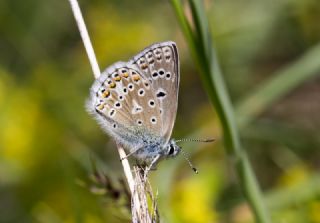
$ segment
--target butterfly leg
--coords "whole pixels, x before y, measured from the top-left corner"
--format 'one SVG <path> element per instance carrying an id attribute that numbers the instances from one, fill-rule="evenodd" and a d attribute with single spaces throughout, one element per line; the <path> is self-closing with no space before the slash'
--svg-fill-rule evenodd
<path id="1" fill-rule="evenodd" d="M 129 153 L 124 157 L 121 158 L 120 161 L 124 161 L 123 160 L 128 158 L 130 156 L 135 153 L 139 150 L 143 148 L 144 147 L 139 147 L 133 150 L 133 151 Z"/>
<path id="2" fill-rule="evenodd" d="M 156 164 L 160 158 L 162 156 L 159 154 L 155 156 L 149 166 L 147 166 L 144 172 L 144 178 L 146 181 L 149 172 Z"/>

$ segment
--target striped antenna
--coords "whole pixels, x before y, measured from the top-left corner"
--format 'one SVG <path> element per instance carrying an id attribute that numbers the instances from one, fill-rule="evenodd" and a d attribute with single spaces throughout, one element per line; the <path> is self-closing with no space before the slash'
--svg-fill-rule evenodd
<path id="1" fill-rule="evenodd" d="M 205 142 L 203 143 L 212 142 L 216 140 L 214 139 L 203 139 L 205 140 L 201 139 L 178 139 L 180 140 L 175 140 L 176 143 L 181 142 Z M 188 163 L 192 170 L 197 174 L 198 174 L 198 171 L 193 165 L 189 159 L 186 154 L 182 149 L 181 147 L 181 152 L 183 155 L 183 156 Z"/>
<path id="2" fill-rule="evenodd" d="M 212 142 L 216 140 L 214 139 L 180 139 L 175 141 L 176 143 L 181 142 L 205 142 L 203 143 Z"/>
<path id="3" fill-rule="evenodd" d="M 189 159 L 186 154 L 182 149 L 180 146 L 181 149 L 182 150 L 180 150 L 183 156 L 188 163 L 192 170 L 197 174 L 199 173 L 197 169 L 198 168 L 195 168 Z"/>

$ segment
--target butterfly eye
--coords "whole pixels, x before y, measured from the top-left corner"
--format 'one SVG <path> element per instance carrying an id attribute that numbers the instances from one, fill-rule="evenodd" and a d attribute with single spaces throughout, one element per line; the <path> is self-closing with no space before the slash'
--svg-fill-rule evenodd
<path id="1" fill-rule="evenodd" d="M 168 155 L 173 155 L 174 151 L 174 146 L 171 144 L 170 146 Z"/>

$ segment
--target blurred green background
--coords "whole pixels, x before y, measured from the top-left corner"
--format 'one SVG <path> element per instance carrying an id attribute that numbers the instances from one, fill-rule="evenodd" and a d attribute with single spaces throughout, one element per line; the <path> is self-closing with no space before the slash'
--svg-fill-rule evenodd
<path id="1" fill-rule="evenodd" d="M 123 175 L 115 145 L 101 130 L 96 123 L 85 111 L 84 104 L 94 78 L 77 28 L 67 0 L 59 1 L 30 0 L 26 2 L 15 0 L 1 0 L 0 8 L 0 222 L 41 222 L 45 223 L 72 222 L 129 222 L 130 214 L 127 198 L 121 182 Z M 266 203 L 274 222 L 295 223 L 320 223 L 320 106 L 320 25 L 320 2 L 316 0 L 215 1 L 204 1 L 220 62 L 234 106 L 244 147 L 247 151 L 264 194 Z M 194 175 L 182 156 L 160 163 L 157 171 L 151 173 L 153 189 L 159 192 L 158 199 L 162 222 L 219 222 L 246 223 L 253 222 L 253 217 L 245 201 L 232 166 L 223 147 L 220 124 L 203 88 L 172 8 L 168 1 L 129 0 L 95 1 L 81 0 L 80 4 L 101 69 L 119 60 L 125 61 L 145 47 L 155 42 L 170 40 L 176 41 L 180 51 L 181 67 L 181 85 L 177 118 L 173 136 L 177 138 L 193 137 L 218 139 L 212 144 L 183 143 L 183 148 L 188 152 L 193 163 L 200 171 L 200 175 Z M 94 161 L 99 172 L 105 174 L 113 185 L 107 190 L 92 177 L 94 171 L 90 159 Z M 264 87 L 271 83 L 273 87 Z"/>

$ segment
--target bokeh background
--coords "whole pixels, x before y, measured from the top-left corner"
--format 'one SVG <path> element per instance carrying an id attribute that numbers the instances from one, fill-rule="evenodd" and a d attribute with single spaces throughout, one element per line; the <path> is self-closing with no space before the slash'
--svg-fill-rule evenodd
<path id="1" fill-rule="evenodd" d="M 130 222 L 130 213 L 126 193 L 122 185 L 123 173 L 115 146 L 86 112 L 83 106 L 94 78 L 67 0 L 61 1 L 37 0 L 1 0 L 0 5 L 0 222 L 13 223 L 36 222 L 43 223 L 76 222 L 94 223 L 107 222 Z M 199 175 L 193 174 L 182 156 L 162 162 L 151 177 L 154 192 L 158 191 L 158 200 L 161 218 L 165 222 L 219 222 L 246 223 L 253 222 L 253 217 L 245 201 L 230 160 L 227 156 L 222 141 L 221 128 L 214 109 L 209 102 L 169 1 L 127 0 L 81 0 L 80 3 L 101 69 L 119 60 L 125 61 L 145 47 L 155 42 L 170 40 L 176 41 L 179 48 L 181 61 L 181 84 L 178 113 L 173 135 L 177 138 L 197 137 L 218 139 L 212 144 L 183 143 L 183 147 L 200 171 Z M 300 63 L 298 73 L 307 72 L 309 63 L 320 64 L 319 42 L 320 38 L 320 2 L 316 0 L 251 1 L 207 0 L 205 4 L 219 59 L 232 101 L 236 109 L 235 114 L 240 123 L 247 110 L 250 115 L 250 106 L 245 107 L 242 103 L 267 82 L 278 76 L 284 69 L 297 65 L 303 58 L 306 65 Z M 292 89 L 266 106 L 245 125 L 240 125 L 240 131 L 244 147 L 247 151 L 264 194 L 266 203 L 275 222 L 292 223 L 320 223 L 320 116 L 320 69 L 314 68 L 306 78 L 300 78 Z M 113 184 L 107 189 L 93 177 L 94 167 Z M 261 96 L 266 98 L 286 86 L 286 81 L 278 83 L 277 89 L 271 89 Z"/>

